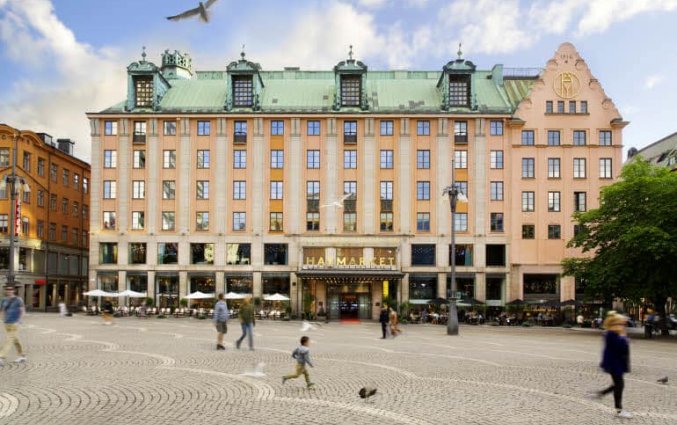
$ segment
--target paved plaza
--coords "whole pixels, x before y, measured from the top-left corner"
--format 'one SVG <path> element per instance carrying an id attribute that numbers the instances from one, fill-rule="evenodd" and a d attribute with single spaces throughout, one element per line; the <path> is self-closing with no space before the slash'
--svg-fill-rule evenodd
<path id="1" fill-rule="evenodd" d="M 348 324 L 330 323 L 310 332 L 315 369 L 309 369 L 316 388 L 308 390 L 300 379 L 281 384 L 281 376 L 294 370 L 290 353 L 301 335 L 299 322 L 258 322 L 255 331 L 255 351 L 234 350 L 232 342 L 239 334 L 239 324 L 230 321 L 227 351 L 215 351 L 215 335 L 211 320 L 118 318 L 113 326 L 104 326 L 100 317 L 82 316 L 63 318 L 45 313 L 27 315 L 21 333 L 30 360 L 24 364 L 7 363 L 0 371 L 0 423 L 23 424 L 245 424 L 517 424 L 569 423 L 574 424 L 614 424 L 625 421 L 614 417 L 612 396 L 600 402 L 586 399 L 585 394 L 608 385 L 610 378 L 597 369 L 602 342 L 598 332 L 560 329 L 535 329 L 464 326 L 460 337 L 447 337 L 443 326 L 427 325 L 405 325 L 403 336 L 381 341 L 378 323 Z M 650 424 L 677 424 L 677 345 L 672 341 L 631 340 L 632 372 L 626 379 L 625 407 L 635 415 L 631 423 Z M 378 394 L 367 403 L 356 395 L 363 386 L 377 386 Z M 260 362 L 265 363 L 265 377 L 245 376 Z M 668 385 L 657 384 L 655 380 L 668 374 L 672 380 Z"/>

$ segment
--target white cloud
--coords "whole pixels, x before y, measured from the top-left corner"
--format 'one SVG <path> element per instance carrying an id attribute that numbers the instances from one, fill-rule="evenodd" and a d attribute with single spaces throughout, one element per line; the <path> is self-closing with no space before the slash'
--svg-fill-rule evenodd
<path id="1" fill-rule="evenodd" d="M 606 31 L 609 27 L 615 23 L 627 20 L 641 13 L 656 11 L 670 11 L 677 10 L 677 0 L 598 0 L 593 2 L 589 2 L 587 9 L 577 27 L 577 35 L 582 36 L 595 33 L 600 33 Z"/>
<path id="2" fill-rule="evenodd" d="M 650 90 L 657 86 L 659 84 L 664 80 L 664 76 L 660 74 L 652 74 L 647 77 L 645 81 L 645 87 Z"/>

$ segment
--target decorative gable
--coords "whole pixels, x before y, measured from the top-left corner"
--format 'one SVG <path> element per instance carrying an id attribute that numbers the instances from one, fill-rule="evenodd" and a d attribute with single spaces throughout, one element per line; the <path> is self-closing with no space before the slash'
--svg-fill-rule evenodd
<path id="1" fill-rule="evenodd" d="M 456 60 L 448 62 L 442 69 L 442 74 L 438 82 L 437 86 L 442 95 L 442 102 L 441 109 L 447 111 L 460 108 L 464 109 L 477 110 L 477 105 L 473 82 L 472 81 L 476 66 L 470 61 L 462 59 L 461 45 L 459 43 L 458 57 Z"/>
<path id="2" fill-rule="evenodd" d="M 340 62 L 334 67 L 335 81 L 335 95 L 333 109 L 337 111 L 343 108 L 358 108 L 361 110 L 368 110 L 369 106 L 367 100 L 366 92 L 367 72 L 368 67 L 360 61 L 356 61 L 353 57 L 352 44 L 349 53 L 349 59 Z"/>
<path id="3" fill-rule="evenodd" d="M 160 70 L 154 63 L 146 61 L 145 47 L 144 46 L 141 61 L 132 63 L 127 67 L 128 81 L 128 93 L 125 108 L 126 111 L 135 111 L 148 110 L 157 111 L 163 96 L 164 96 L 171 86 L 162 74 Z"/>
<path id="4" fill-rule="evenodd" d="M 246 108 L 255 111 L 261 110 L 260 99 L 264 86 L 263 81 L 260 75 L 261 65 L 253 62 L 246 61 L 244 49 L 241 53 L 240 60 L 231 62 L 227 67 L 227 94 L 225 108 L 228 112 L 234 109 Z"/>

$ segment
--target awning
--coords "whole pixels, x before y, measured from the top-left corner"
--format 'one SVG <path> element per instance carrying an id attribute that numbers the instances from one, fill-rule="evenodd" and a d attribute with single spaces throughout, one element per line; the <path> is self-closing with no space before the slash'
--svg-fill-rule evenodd
<path id="1" fill-rule="evenodd" d="M 403 279 L 404 273 L 394 270 L 353 269 L 346 270 L 336 269 L 304 269 L 296 272 L 296 275 L 301 278 L 322 279 L 339 279 L 352 280 L 375 281 L 395 279 Z"/>

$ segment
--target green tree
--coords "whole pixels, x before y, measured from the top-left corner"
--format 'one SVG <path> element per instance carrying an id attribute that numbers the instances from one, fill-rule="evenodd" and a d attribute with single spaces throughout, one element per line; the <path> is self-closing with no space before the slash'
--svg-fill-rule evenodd
<path id="1" fill-rule="evenodd" d="M 637 158 L 622 169 L 620 181 L 602 189 L 599 208 L 574 215 L 580 230 L 569 243 L 569 247 L 579 248 L 591 256 L 584 258 L 566 258 L 562 262 L 565 275 L 571 275 L 587 281 L 586 295 L 607 300 L 618 298 L 637 301 L 641 298 L 651 299 L 662 319 L 663 334 L 667 334 L 665 306 L 668 298 L 677 296 L 677 173 L 671 173 L 668 169 L 650 165 L 645 159 Z"/>

